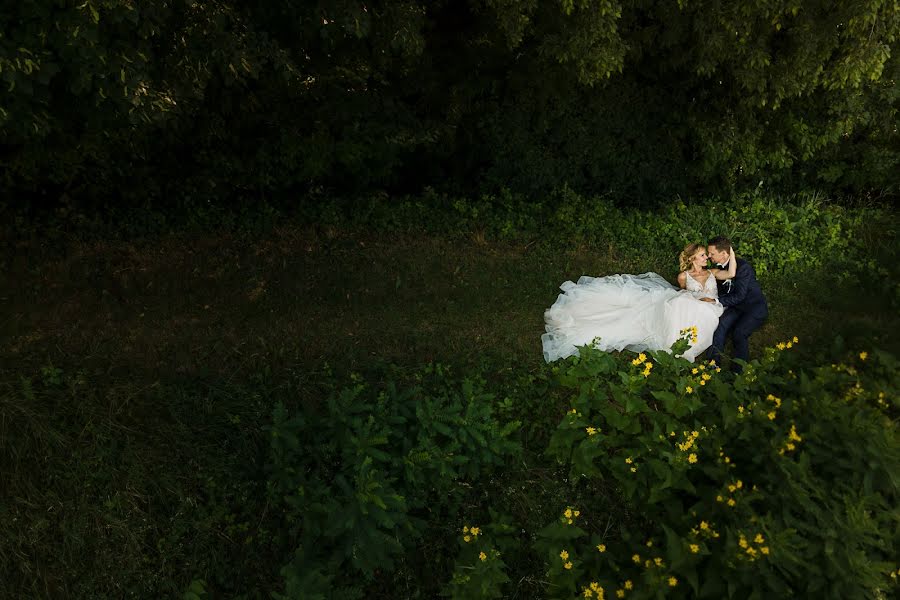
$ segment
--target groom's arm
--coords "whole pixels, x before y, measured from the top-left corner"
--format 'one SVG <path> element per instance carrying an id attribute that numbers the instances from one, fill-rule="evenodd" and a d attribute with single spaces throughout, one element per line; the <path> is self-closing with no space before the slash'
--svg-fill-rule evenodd
<path id="1" fill-rule="evenodd" d="M 729 307 L 739 304 L 744 301 L 748 293 L 751 282 L 755 280 L 755 273 L 752 267 L 749 263 L 744 262 L 738 266 L 735 277 L 732 279 L 733 283 L 731 292 L 719 298 L 720 304 L 725 307 Z"/>

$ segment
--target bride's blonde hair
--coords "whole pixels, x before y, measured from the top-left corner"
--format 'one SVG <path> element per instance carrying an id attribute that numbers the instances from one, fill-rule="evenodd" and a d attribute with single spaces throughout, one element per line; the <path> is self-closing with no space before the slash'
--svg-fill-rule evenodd
<path id="1" fill-rule="evenodd" d="M 700 251 L 705 249 L 705 246 L 698 243 L 690 243 L 682 251 L 679 256 L 680 271 L 687 271 L 691 269 L 693 257 Z"/>

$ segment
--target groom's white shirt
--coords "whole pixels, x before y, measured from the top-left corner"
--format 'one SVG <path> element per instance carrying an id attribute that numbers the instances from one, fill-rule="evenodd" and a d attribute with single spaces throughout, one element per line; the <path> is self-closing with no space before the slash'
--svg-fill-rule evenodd
<path id="1" fill-rule="evenodd" d="M 727 292 L 730 292 L 733 284 L 733 279 L 727 279 L 722 282 L 727 288 Z M 719 269 L 726 269 L 730 261 L 725 262 L 724 264 L 720 263 L 715 263 Z M 716 304 L 722 306 L 718 298 L 716 298 Z"/>

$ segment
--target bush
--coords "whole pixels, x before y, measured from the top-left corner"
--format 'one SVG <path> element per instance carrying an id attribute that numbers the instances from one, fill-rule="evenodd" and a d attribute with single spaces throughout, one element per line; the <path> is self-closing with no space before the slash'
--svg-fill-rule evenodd
<path id="1" fill-rule="evenodd" d="M 856 598 L 880 597 L 896 580 L 900 454 L 896 428 L 900 371 L 893 356 L 879 351 L 863 352 L 849 360 L 810 368 L 801 366 L 792 353 L 796 338 L 769 349 L 733 380 L 712 364 L 693 364 L 662 351 L 637 356 L 607 354 L 587 347 L 555 370 L 572 404 L 552 438 L 548 453 L 570 467 L 570 478 L 587 485 L 602 481 L 615 487 L 636 518 L 609 532 L 580 529 L 579 520 L 596 521 L 590 506 L 571 507 L 543 531 L 538 546 L 547 558 L 548 595 L 554 598 L 603 597 L 602 590 L 617 597 Z"/>
<path id="2" fill-rule="evenodd" d="M 270 499 L 284 513 L 286 543 L 298 548 L 293 561 L 283 569 L 289 598 L 325 597 L 336 585 L 334 575 L 351 570 L 370 580 L 379 573 L 395 570 L 395 560 L 415 550 L 415 542 L 459 513 L 461 503 L 472 488 L 465 483 L 483 477 L 521 451 L 511 436 L 520 423 L 500 424 L 493 415 L 492 397 L 485 392 L 482 381 L 465 379 L 459 384 L 448 377 L 449 371 L 438 365 L 420 374 L 421 385 L 400 389 L 391 382 L 380 389 L 367 385 L 356 375 L 352 386 L 333 391 L 319 411 L 290 412 L 279 404 L 271 430 Z"/>

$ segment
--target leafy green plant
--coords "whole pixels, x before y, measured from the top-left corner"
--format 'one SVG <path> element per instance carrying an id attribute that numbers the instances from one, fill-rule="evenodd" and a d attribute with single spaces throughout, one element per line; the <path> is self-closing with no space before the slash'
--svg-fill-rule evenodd
<path id="1" fill-rule="evenodd" d="M 390 381 L 381 389 L 372 388 L 355 375 L 351 386 L 333 392 L 320 411 L 305 411 L 291 414 L 281 404 L 276 408 L 271 432 L 270 499 L 284 511 L 288 535 L 306 554 L 315 551 L 314 563 L 329 565 L 324 573 L 349 567 L 370 578 L 378 572 L 395 568 L 395 560 L 411 549 L 413 542 L 423 536 L 433 521 L 456 513 L 469 488 L 463 483 L 489 473 L 521 450 L 511 435 L 520 423 L 501 424 L 493 417 L 492 398 L 478 381 L 465 379 L 458 387 L 443 377 L 447 369 L 438 365 L 429 367 L 419 376 L 424 385 L 400 389 Z M 287 567 L 284 572 L 290 589 L 303 571 Z"/>
<path id="2" fill-rule="evenodd" d="M 508 567 L 503 559 L 505 549 L 517 543 L 512 538 L 514 530 L 508 518 L 491 510 L 492 521 L 483 528 L 474 524 L 465 523 L 458 534 L 459 550 L 451 579 L 441 594 L 456 600 L 479 600 L 504 597 L 503 588 L 510 580 L 506 572 Z"/>
<path id="3" fill-rule="evenodd" d="M 571 408 L 554 433 L 548 452 L 569 467 L 572 480 L 611 480 L 638 519 L 603 537 L 572 525 L 571 508 L 542 532 L 552 597 L 602 597 L 600 587 L 620 597 L 822 597 L 845 598 L 868 597 L 892 585 L 897 538 L 900 453 L 895 423 L 900 372 L 893 356 L 879 351 L 863 352 L 849 361 L 805 369 L 792 357 L 794 338 L 769 349 L 733 380 L 712 364 L 694 364 L 665 352 L 644 353 L 634 358 L 583 348 L 578 356 L 555 368 L 561 384 L 571 390 Z"/>

